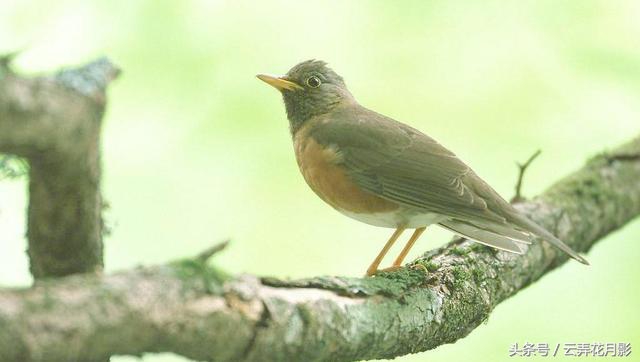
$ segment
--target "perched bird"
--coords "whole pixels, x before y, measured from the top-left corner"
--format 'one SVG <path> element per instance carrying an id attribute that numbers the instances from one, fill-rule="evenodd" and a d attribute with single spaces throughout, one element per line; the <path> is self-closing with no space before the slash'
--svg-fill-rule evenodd
<path id="1" fill-rule="evenodd" d="M 429 225 L 437 224 L 471 240 L 499 249 L 522 254 L 521 244 L 531 244 L 535 236 L 545 240 L 583 264 L 589 263 L 555 236 L 520 213 L 453 153 L 427 135 L 407 125 L 368 109 L 359 104 L 347 88 L 342 78 L 322 61 L 310 60 L 295 65 L 285 76 L 256 75 L 260 79 L 282 92 L 299 169 L 309 186 L 324 201 L 343 214 L 367 224 L 396 229 L 368 269 L 366 275 L 374 275 L 383 257 L 405 229 L 416 229 L 390 269 L 398 268 L 415 242 Z"/>

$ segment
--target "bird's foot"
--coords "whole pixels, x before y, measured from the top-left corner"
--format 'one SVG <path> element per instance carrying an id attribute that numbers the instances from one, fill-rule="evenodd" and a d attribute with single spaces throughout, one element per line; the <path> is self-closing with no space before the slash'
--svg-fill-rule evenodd
<path id="1" fill-rule="evenodd" d="M 385 272 L 391 272 L 396 271 L 402 268 L 402 265 L 396 265 L 382 269 L 378 270 L 380 271 Z"/>
<path id="2" fill-rule="evenodd" d="M 398 270 L 402 268 L 401 264 L 397 266 L 393 266 L 381 269 L 373 270 L 368 270 L 366 274 L 366 276 L 373 276 L 381 272 L 393 272 Z"/>

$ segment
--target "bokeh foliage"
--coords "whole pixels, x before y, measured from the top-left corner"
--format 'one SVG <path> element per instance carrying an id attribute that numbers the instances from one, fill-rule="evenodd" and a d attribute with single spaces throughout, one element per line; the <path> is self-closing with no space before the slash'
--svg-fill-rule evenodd
<path id="1" fill-rule="evenodd" d="M 15 179 L 24 176 L 28 171 L 28 165 L 26 160 L 10 155 L 0 154 L 0 180 L 9 179 Z"/>
<path id="2" fill-rule="evenodd" d="M 512 196 L 517 170 L 513 162 L 525 160 L 536 148 L 544 151 L 530 168 L 524 182 L 525 195 L 534 195 L 593 155 L 640 132 L 640 3 L 632 0 L 418 1 L 332 1 L 314 2 L 280 1 L 59 0 L 3 0 L 0 15 L 0 53 L 23 49 L 13 67 L 29 74 L 87 61 L 106 54 L 121 66 L 124 74 L 111 87 L 103 137 L 105 194 L 111 206 L 113 233 L 106 241 L 106 269 L 128 268 L 140 263 L 158 263 L 195 254 L 216 241 L 230 236 L 233 244 L 215 261 L 227 271 L 299 277 L 321 274 L 361 275 L 390 232 L 350 221 L 324 205 L 304 184 L 295 163 L 280 96 L 253 77 L 258 72 L 282 73 L 298 61 L 313 58 L 327 60 L 343 77 L 361 103 L 427 132 L 455 151 L 506 198 Z M 597 246 L 588 256 L 591 268 L 571 263 L 500 306 L 485 325 L 460 342 L 400 360 L 408 361 L 507 360 L 509 345 L 516 342 L 629 342 L 640 349 L 640 317 L 634 311 L 640 299 L 638 264 L 640 225 L 636 222 Z M 0 183 L 0 284 L 23 285 L 29 283 L 24 247 L 25 179 Z M 412 254 L 447 241 L 450 234 L 431 228 Z M 176 361 L 178 356 L 146 356 L 149 361 Z"/>

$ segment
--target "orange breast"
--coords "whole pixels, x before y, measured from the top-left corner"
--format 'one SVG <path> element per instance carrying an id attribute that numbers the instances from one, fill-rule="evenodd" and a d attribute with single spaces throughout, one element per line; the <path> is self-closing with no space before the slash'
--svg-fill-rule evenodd
<path id="1" fill-rule="evenodd" d="M 362 190 L 351 180 L 342 167 L 337 164 L 340 156 L 337 149 L 330 147 L 324 147 L 308 135 L 308 125 L 298 130 L 294 138 L 294 146 L 298 165 L 303 176 L 308 184 L 319 197 L 336 209 L 357 213 L 372 213 L 392 211 L 398 209 L 399 205 Z"/>

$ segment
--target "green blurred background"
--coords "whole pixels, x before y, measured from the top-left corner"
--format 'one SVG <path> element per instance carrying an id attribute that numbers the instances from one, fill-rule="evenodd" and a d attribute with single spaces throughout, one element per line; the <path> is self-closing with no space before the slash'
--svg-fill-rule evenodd
<path id="1" fill-rule="evenodd" d="M 371 1 L 300 2 L 296 1 L 46 1 L 0 0 L 0 53 L 22 49 L 15 68 L 26 73 L 46 72 L 107 55 L 123 69 L 123 74 L 109 89 L 109 105 L 103 133 L 104 193 L 111 207 L 106 216 L 114 231 L 106 240 L 106 271 L 158 263 L 195 254 L 217 241 L 232 238 L 232 246 L 214 261 L 229 272 L 298 277 L 322 274 L 361 275 L 391 232 L 349 220 L 327 206 L 308 189 L 296 167 L 282 101 L 275 91 L 253 77 L 258 72 L 283 73 L 299 61 L 314 58 L 327 60 L 345 79 L 353 94 L 365 105 L 425 131 L 456 152 L 505 197 L 512 197 L 516 174 L 515 161 L 523 161 L 538 148 L 544 151 L 526 175 L 524 192 L 531 197 L 581 165 L 589 156 L 631 138 L 640 131 L 640 4 L 636 1 Z M 404 357 L 400 361 L 492 361 L 508 359 L 508 348 L 514 342 L 632 342 L 632 348 L 640 348 L 639 273 L 640 222 L 636 221 L 597 245 L 588 255 L 590 269 L 572 261 L 499 306 L 488 321 L 463 340 L 425 353 Z M 24 286 L 30 283 L 25 252 L 26 180 L 0 182 L 0 285 Z M 411 256 L 448 241 L 451 234 L 434 229 L 421 239 Z M 184 361 L 179 355 L 145 355 L 144 361 Z M 134 358 L 118 357 L 114 361 L 130 361 Z"/>

